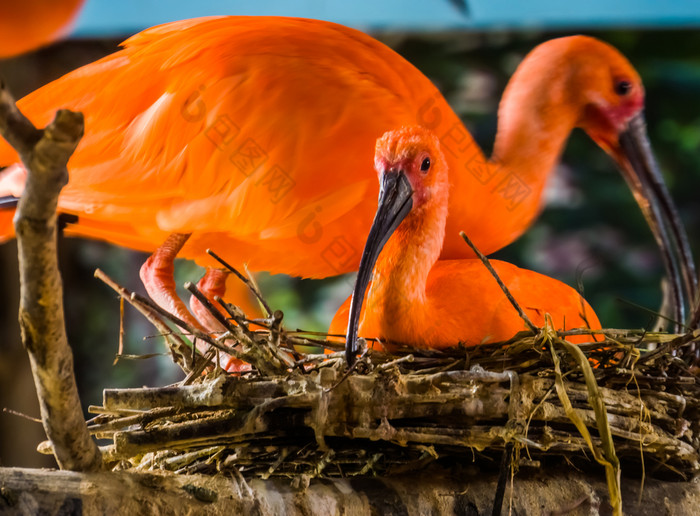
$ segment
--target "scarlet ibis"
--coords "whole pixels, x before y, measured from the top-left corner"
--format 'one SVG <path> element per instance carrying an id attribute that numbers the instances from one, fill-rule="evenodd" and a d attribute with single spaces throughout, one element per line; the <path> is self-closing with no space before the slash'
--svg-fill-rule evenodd
<path id="1" fill-rule="evenodd" d="M 66 232 L 99 239 L 154 253 L 140 274 L 152 298 L 187 320 L 194 320 L 173 289 L 172 273 L 175 256 L 190 258 L 209 269 L 204 284 L 222 285 L 218 264 L 204 253 L 210 247 L 234 265 L 247 263 L 251 269 L 315 278 L 357 270 L 364 236 L 371 224 L 378 187 L 370 165 L 375 139 L 391 128 L 419 124 L 441 137 L 451 189 L 442 259 L 473 257 L 457 234 L 464 229 L 483 252 L 490 253 L 513 241 L 530 225 L 541 208 L 542 190 L 572 129 L 580 126 L 617 161 L 662 248 L 678 305 L 682 305 L 683 291 L 694 296 L 695 276 L 687 240 L 649 149 L 642 113 L 644 93 L 638 73 L 616 49 L 591 37 L 576 36 L 552 40 L 537 47 L 521 64 L 505 92 L 499 111 L 499 128 L 492 159 L 485 158 L 457 116 L 430 80 L 394 51 L 361 32 L 324 21 L 271 17 L 215 17 L 180 21 L 148 29 L 126 40 L 121 51 L 70 73 L 20 100 L 19 106 L 37 126 L 46 124 L 59 106 L 84 112 L 87 133 L 70 162 L 70 181 L 61 196 L 59 210 L 78 217 Z M 21 166 L 10 166 L 0 176 L 0 196 L 19 196 L 24 181 Z M 16 154 L 5 145 L 0 146 L 0 165 L 16 163 Z M 9 216 L 0 217 L 0 237 L 10 237 Z"/>
<path id="2" fill-rule="evenodd" d="M 359 323 L 359 336 L 379 339 L 390 344 L 402 344 L 416 347 L 443 348 L 461 343 L 468 346 L 507 340 L 525 328 L 523 320 L 512 306 L 488 269 L 477 259 L 439 260 L 447 219 L 449 181 L 446 157 L 441 151 L 439 139 L 426 129 L 414 126 L 388 132 L 377 141 L 374 163 L 380 182 L 379 204 L 367 240 L 352 297 L 338 311 L 329 331 L 336 334 L 346 323 L 347 333 L 346 345 L 348 363 L 354 362 Z M 558 329 L 585 327 L 599 330 L 600 324 L 594 311 L 574 289 L 552 278 L 499 261 L 492 261 L 493 266 L 518 303 L 536 325 L 544 325 L 545 314 L 549 314 Z M 365 292 L 372 277 L 364 312 L 361 312 Z"/>
<path id="3" fill-rule="evenodd" d="M 45 0 L 0 1 L 0 58 L 5 58 L 24 53 L 51 42 L 60 37 L 85 0 L 57 0 L 49 2 Z"/>

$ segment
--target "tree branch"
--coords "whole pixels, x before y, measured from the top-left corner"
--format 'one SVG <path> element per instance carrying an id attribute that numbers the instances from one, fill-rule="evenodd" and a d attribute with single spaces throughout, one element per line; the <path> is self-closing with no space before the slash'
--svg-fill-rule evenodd
<path id="1" fill-rule="evenodd" d="M 52 443 L 56 460 L 61 468 L 79 471 L 90 471 L 98 469 L 102 463 L 99 450 L 89 434 L 83 417 L 74 374 L 72 354 L 65 331 L 61 281 L 58 269 L 56 249 L 57 219 L 56 211 L 59 193 L 68 180 L 66 165 L 83 134 L 83 116 L 63 109 L 58 111 L 54 120 L 43 130 L 38 130 L 17 108 L 12 97 L 4 85 L 0 83 L 0 133 L 17 151 L 27 171 L 27 182 L 15 216 L 15 227 L 18 244 L 20 276 L 20 310 L 19 317 L 23 344 L 28 352 L 40 404 L 43 427 Z"/>

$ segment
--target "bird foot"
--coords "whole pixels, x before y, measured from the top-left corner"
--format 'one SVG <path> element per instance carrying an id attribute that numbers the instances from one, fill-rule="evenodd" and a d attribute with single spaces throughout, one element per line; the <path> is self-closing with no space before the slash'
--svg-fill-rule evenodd
<path id="1" fill-rule="evenodd" d="M 226 290 L 226 282 L 229 272 L 224 270 L 219 269 L 209 268 L 197 284 L 197 288 L 214 304 L 214 296 L 223 297 Z M 221 333 L 226 329 L 214 318 L 210 312 L 195 296 L 190 297 L 190 309 L 198 321 L 212 332 Z M 223 368 L 229 372 L 245 372 L 251 369 L 250 365 L 238 359 L 229 356 L 227 361 Z"/>
<path id="2" fill-rule="evenodd" d="M 186 234 L 173 233 L 165 241 L 148 259 L 140 269 L 140 277 L 151 299 L 161 307 L 193 327 L 206 333 L 221 333 L 225 331 L 222 325 L 217 322 L 199 301 L 193 298 L 190 304 L 192 313 L 177 294 L 174 276 L 174 259 L 187 241 L 190 235 Z M 215 295 L 223 296 L 225 289 L 225 280 L 228 273 L 215 269 L 208 269 L 198 285 L 203 294 L 212 300 Z M 229 372 L 238 372 L 250 370 L 250 365 L 227 355 L 223 359 L 224 364 L 223 368 Z M 209 345 L 198 340 L 197 345 L 200 352 L 205 353 L 209 351 Z"/>

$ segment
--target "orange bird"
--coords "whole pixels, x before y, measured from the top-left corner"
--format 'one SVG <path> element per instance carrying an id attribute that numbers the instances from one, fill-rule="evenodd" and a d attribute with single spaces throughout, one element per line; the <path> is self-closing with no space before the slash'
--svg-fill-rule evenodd
<path id="1" fill-rule="evenodd" d="M 694 296 L 695 276 L 687 240 L 649 149 L 642 113 L 644 93 L 638 74 L 619 52 L 598 40 L 580 36 L 552 40 L 537 47 L 521 64 L 505 92 L 499 111 L 499 127 L 492 158 L 485 158 L 459 119 L 429 79 L 391 49 L 361 32 L 324 21 L 273 17 L 215 17 L 180 21 L 148 29 L 128 39 L 120 51 L 70 73 L 23 98 L 18 105 L 36 125 L 46 125 L 60 106 L 85 113 L 86 134 L 69 163 L 70 179 L 59 200 L 59 210 L 78 217 L 66 232 L 154 253 L 140 272 L 150 297 L 185 320 L 199 324 L 175 293 L 172 264 L 176 256 L 193 259 L 208 269 L 200 285 L 207 294 L 224 292 L 226 275 L 204 251 L 210 247 L 236 267 L 246 262 L 250 269 L 316 278 L 357 270 L 379 189 L 371 165 L 371 150 L 378 137 L 392 128 L 416 124 L 432 130 L 442 141 L 452 194 L 448 203 L 443 259 L 474 257 L 457 235 L 463 229 L 483 252 L 490 253 L 513 241 L 531 224 L 541 208 L 542 191 L 573 128 L 581 127 L 617 161 L 661 246 L 677 302 L 682 305 L 683 293 Z M 23 191 L 24 169 L 15 164 L 0 174 L 0 196 L 8 206 Z M 7 145 L 0 145 L 0 165 L 13 165 L 18 157 Z M 0 238 L 12 237 L 10 214 L 0 215 Z M 202 316 L 195 301 L 191 309 Z"/>
<path id="2" fill-rule="evenodd" d="M 359 335 L 366 338 L 377 338 L 386 343 L 425 348 L 444 348 L 462 343 L 469 346 L 506 340 L 525 328 L 523 321 L 510 303 L 492 275 L 478 259 L 439 261 L 448 213 L 449 181 L 446 157 L 442 152 L 438 138 L 428 130 L 416 126 L 388 132 L 377 141 L 374 163 L 380 182 L 379 204 L 367 240 L 353 294 L 338 312 L 331 325 L 330 333 L 342 332 L 347 327 L 347 358 L 350 365 L 354 361 L 359 322 Z M 601 328 L 597 316 L 585 300 L 572 288 L 552 278 L 499 261 L 491 261 L 493 266 L 520 306 L 536 326 L 544 325 L 545 314 L 549 314 L 557 329 Z M 372 280 L 361 321 L 361 309 L 370 276 Z"/>
<path id="3" fill-rule="evenodd" d="M 0 58 L 10 57 L 33 50 L 39 47 L 50 43 L 62 36 L 67 26 L 73 19 L 85 0 L 55 0 L 51 1 L 41 0 L 7 0 L 0 2 Z"/>

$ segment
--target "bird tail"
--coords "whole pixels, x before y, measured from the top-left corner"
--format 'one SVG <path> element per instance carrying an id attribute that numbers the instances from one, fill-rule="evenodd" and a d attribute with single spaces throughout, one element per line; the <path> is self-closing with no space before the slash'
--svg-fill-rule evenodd
<path id="1" fill-rule="evenodd" d="M 18 200 L 16 197 L 10 196 L 0 197 L 0 243 L 10 239 L 14 237 L 14 230 L 13 219 Z"/>

